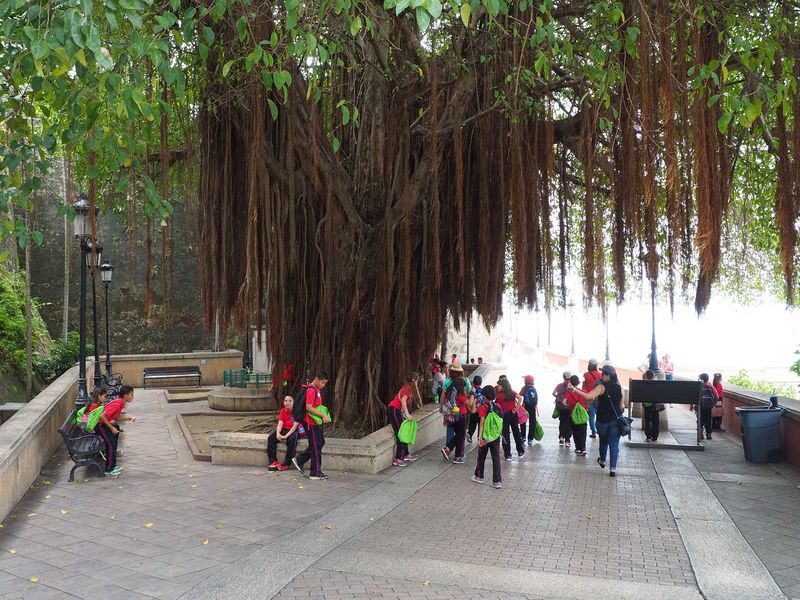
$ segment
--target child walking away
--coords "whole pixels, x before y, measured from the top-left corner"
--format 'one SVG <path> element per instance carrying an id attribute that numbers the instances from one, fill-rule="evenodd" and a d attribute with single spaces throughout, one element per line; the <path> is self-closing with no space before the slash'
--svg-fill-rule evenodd
<path id="1" fill-rule="evenodd" d="M 456 464 L 463 464 L 465 443 L 467 406 L 468 399 L 467 394 L 467 382 L 462 376 L 452 379 L 452 384 L 447 392 L 447 401 L 442 405 L 444 418 L 450 422 L 454 431 L 452 438 L 441 451 L 446 460 L 450 460 L 451 455 L 455 450 L 455 457 L 452 462 Z M 451 408 L 453 401 L 456 405 Z"/>
<path id="2" fill-rule="evenodd" d="M 571 440 L 572 432 L 570 416 L 570 410 L 568 402 L 565 398 L 566 392 L 568 391 L 569 381 L 572 375 L 568 370 L 562 373 L 563 381 L 555 387 L 552 394 L 555 398 L 555 402 L 559 417 L 559 445 L 563 445 L 567 447 L 571 447 Z"/>
<path id="3" fill-rule="evenodd" d="M 500 445 L 500 436 L 494 427 L 495 431 L 489 432 L 486 422 L 491 412 L 494 416 L 489 419 L 494 420 L 499 426 L 501 410 L 496 401 L 496 394 L 494 388 L 487 386 L 484 391 L 482 403 L 477 406 L 477 413 L 479 417 L 478 442 L 478 452 L 476 468 L 471 480 L 481 485 L 485 482 L 484 475 L 485 462 L 487 454 L 491 452 L 493 475 L 493 486 L 498 489 L 502 488 L 501 476 Z"/>
<path id="4" fill-rule="evenodd" d="M 294 400 L 292 396 L 286 395 L 283 401 L 283 407 L 279 412 L 276 430 L 269 435 L 267 441 L 268 465 L 268 470 L 273 471 L 284 471 L 288 469 L 295 454 L 297 441 L 300 434 L 300 424 L 296 421 L 292 415 L 292 411 Z M 277 462 L 277 446 L 278 442 L 284 442 L 286 445 L 286 454 L 283 463 Z"/>
<path id="5" fill-rule="evenodd" d="M 482 383 L 482 376 L 477 375 L 472 378 L 473 389 L 470 394 L 473 401 L 472 405 L 475 407 L 479 406 L 483 402 Z M 469 420 L 467 443 L 473 444 L 473 436 L 478 426 L 480 418 L 476 409 L 472 413 L 470 411 Z"/>
<path id="6" fill-rule="evenodd" d="M 598 360 L 593 358 L 589 360 L 587 371 L 584 375 L 582 387 L 582 391 L 588 394 L 597 384 L 601 379 L 601 374 L 598 368 Z M 589 405 L 588 411 L 589 415 L 589 426 L 591 430 L 590 438 L 596 438 L 596 402 L 592 401 Z"/>
<path id="7" fill-rule="evenodd" d="M 525 450 L 519 428 L 517 411 L 519 406 L 519 397 L 511 387 L 511 384 L 505 376 L 501 376 L 498 381 L 500 390 L 497 394 L 497 404 L 502 407 L 503 415 L 502 446 L 505 460 L 511 460 L 510 438 L 512 433 L 514 438 L 518 458 L 524 458 L 525 454 Z"/>
<path id="8" fill-rule="evenodd" d="M 123 467 L 117 467 L 116 462 L 119 433 L 118 422 L 123 421 L 135 422 L 136 417 L 121 414 L 124 409 L 134 398 L 134 391 L 131 386 L 123 385 L 119 391 L 119 397 L 106 404 L 95 431 L 106 443 L 106 455 L 105 474 L 116 476 L 121 473 Z M 101 391 L 104 396 L 105 391 Z"/>
<path id="9" fill-rule="evenodd" d="M 528 445 L 533 444 L 537 418 L 536 414 L 538 402 L 538 393 L 534 386 L 534 378 L 531 374 L 524 377 L 524 385 L 519 394 L 523 400 L 523 406 L 528 415 L 527 437 L 525 427 L 520 425 L 520 433 L 524 443 L 526 436 Z"/>
<path id="10" fill-rule="evenodd" d="M 412 420 L 408 406 L 410 400 L 419 398 L 419 393 L 417 385 L 419 375 L 415 372 L 410 372 L 406 378 L 405 385 L 399 390 L 394 398 L 388 405 L 386 410 L 388 422 L 391 426 L 397 439 L 395 456 L 392 464 L 397 467 L 405 467 L 410 462 L 416 460 L 416 456 L 409 453 L 407 444 L 401 442 L 398 436 L 398 432 L 404 420 Z"/>
<path id="11" fill-rule="evenodd" d="M 321 470 L 322 457 L 321 452 L 325 443 L 322 424 L 326 424 L 330 422 L 330 417 L 318 409 L 322 404 L 321 391 L 328 382 L 328 374 L 324 371 L 317 371 L 311 384 L 302 388 L 295 399 L 293 406 L 293 416 L 296 421 L 304 423 L 308 438 L 308 448 L 292 459 L 292 463 L 298 471 L 305 475 L 303 466 L 306 462 L 311 461 L 311 467 L 310 480 L 324 480 L 328 478 Z M 318 425 L 310 415 L 315 415 L 323 421 Z"/>
<path id="12" fill-rule="evenodd" d="M 581 423 L 582 419 L 577 418 L 575 407 L 579 405 L 585 410 L 587 409 L 586 400 L 572 390 L 568 390 L 565 395 L 569 408 L 571 423 L 571 428 L 575 443 L 575 452 L 581 456 L 586 456 L 586 437 L 588 420 L 588 410 L 584 416 L 587 420 Z M 570 385 L 577 387 L 580 383 L 580 378 L 576 375 L 572 375 L 569 380 Z"/>

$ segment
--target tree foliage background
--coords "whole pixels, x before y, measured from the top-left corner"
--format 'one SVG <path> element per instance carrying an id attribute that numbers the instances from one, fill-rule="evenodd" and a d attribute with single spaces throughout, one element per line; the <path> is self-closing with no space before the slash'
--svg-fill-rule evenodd
<path id="1" fill-rule="evenodd" d="M 604 309 L 607 297 L 622 302 L 629 287 L 649 278 L 671 302 L 692 298 L 699 313 L 707 306 L 714 284 L 738 294 L 750 289 L 795 302 L 800 181 L 800 6 L 791 0 L 745 3 L 733 0 L 507 1 L 501 0 L 282 1 L 218 0 L 205 2 L 128 0 L 41 2 L 0 0 L 0 139 L 0 215 L 9 215 L 2 227 L 22 244 L 37 237 L 21 220 L 54 156 L 67 156 L 92 202 L 128 212 L 132 230 L 143 212 L 147 234 L 146 287 L 154 267 L 152 230 L 161 226 L 161 260 L 169 285 L 169 214 L 186 186 L 199 186 L 202 283 L 207 324 L 266 324 L 273 360 L 333 371 L 336 418 L 370 429 L 382 423 L 382 403 L 411 368 L 419 368 L 437 345 L 447 312 L 459 322 L 477 312 L 488 326 L 498 321 L 507 274 L 521 304 L 549 309 L 565 304 L 568 272 L 580 274 L 584 302 Z"/>

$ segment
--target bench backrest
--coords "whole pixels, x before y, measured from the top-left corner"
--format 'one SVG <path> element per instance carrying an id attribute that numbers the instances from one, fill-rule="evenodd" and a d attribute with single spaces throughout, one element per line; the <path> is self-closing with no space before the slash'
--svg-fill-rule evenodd
<path id="1" fill-rule="evenodd" d="M 183 373 L 200 374 L 200 367 L 195 365 L 188 365 L 184 366 L 177 366 L 155 367 L 147 367 L 143 369 L 145 375 L 152 374 L 152 375 L 165 374 L 179 374 Z"/>
<path id="2" fill-rule="evenodd" d="M 682 404 L 695 404 L 699 400 L 701 388 L 701 381 L 682 381 L 646 380 L 630 379 L 629 384 L 629 402 L 667 403 Z"/>

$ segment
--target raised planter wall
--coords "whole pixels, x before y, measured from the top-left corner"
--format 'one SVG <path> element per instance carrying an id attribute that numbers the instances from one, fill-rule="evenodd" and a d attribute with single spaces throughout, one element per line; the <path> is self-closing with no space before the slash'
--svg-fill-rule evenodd
<path id="1" fill-rule="evenodd" d="M 736 407 L 764 407 L 769 406 L 769 394 L 754 391 L 731 385 L 722 384 L 725 388 L 723 402 L 724 410 L 723 427 L 728 433 L 741 436 L 741 430 L 739 424 L 739 418 L 735 411 Z M 781 432 L 784 460 L 795 467 L 800 469 L 800 401 L 779 396 L 779 404 L 787 410 L 781 419 Z"/>
<path id="2" fill-rule="evenodd" d="M 220 352 L 202 351 L 185 353 L 126 355 L 112 356 L 113 372 L 122 374 L 124 383 L 136 387 L 143 387 L 143 368 L 148 367 L 158 367 L 192 365 L 200 366 L 203 386 L 216 385 L 223 385 L 224 370 L 242 368 L 243 354 L 240 350 L 226 350 Z M 162 387 L 172 387 L 168 379 L 161 383 Z"/>
<path id="3" fill-rule="evenodd" d="M 74 406 L 77 390 L 78 367 L 76 366 L 67 371 L 28 403 L 0 427 L 0 522 L 9 514 L 35 481 L 41 470 L 62 442 L 58 430 Z"/>
<path id="4" fill-rule="evenodd" d="M 395 440 L 392 428 L 388 425 L 361 439 L 326 438 L 322 452 L 324 469 L 370 473 L 375 474 L 390 466 L 394 456 Z M 233 433 L 220 432 L 214 435 L 209 439 L 213 464 L 265 467 L 267 465 L 266 442 L 267 436 L 263 434 Z M 412 414 L 418 421 L 417 442 L 413 448 L 421 448 L 443 438 L 444 434 L 441 417 L 437 405 L 427 405 Z M 308 443 L 302 439 L 298 446 L 298 451 L 304 449 Z M 279 445 L 279 460 L 285 447 Z"/>

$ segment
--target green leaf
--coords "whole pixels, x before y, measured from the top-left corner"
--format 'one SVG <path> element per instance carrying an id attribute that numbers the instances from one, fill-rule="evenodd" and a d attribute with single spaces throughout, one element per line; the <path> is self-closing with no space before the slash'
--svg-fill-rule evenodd
<path id="1" fill-rule="evenodd" d="M 728 126 L 733 116 L 731 112 L 727 112 L 722 114 L 720 118 L 718 119 L 717 126 L 720 132 L 724 134 L 727 132 Z"/>
<path id="2" fill-rule="evenodd" d="M 350 112 L 349 108 L 345 105 L 341 105 L 342 119 L 342 125 L 347 125 L 350 121 Z"/>
<path id="3" fill-rule="evenodd" d="M 426 31 L 430 23 L 430 16 L 426 9 L 420 6 L 415 9 L 417 23 L 420 31 Z"/>
<path id="4" fill-rule="evenodd" d="M 331 142 L 332 140 L 332 144 L 333 152 L 336 153 L 339 151 L 341 143 L 339 139 L 335 136 L 333 136 Z"/>
<path id="5" fill-rule="evenodd" d="M 226 77 L 230 71 L 230 70 L 234 63 L 234 61 L 232 60 L 226 62 L 223 66 L 222 73 L 223 77 Z"/>
<path id="6" fill-rule="evenodd" d="M 412 0 L 399 0 L 395 6 L 395 10 L 396 16 L 398 16 L 410 5 L 411 1 Z"/>
<path id="7" fill-rule="evenodd" d="M 278 108 L 274 101 L 271 99 L 267 99 L 269 110 L 273 120 L 277 120 L 278 116 Z"/>
<path id="8" fill-rule="evenodd" d="M 460 11 L 460 15 L 463 23 L 465 27 L 469 27 L 470 23 L 471 15 L 472 12 L 471 5 L 465 2 L 461 6 Z"/>
<path id="9" fill-rule="evenodd" d="M 484 4 L 488 11 L 490 15 L 494 18 L 499 14 L 500 9 L 500 5 L 499 0 L 484 0 Z"/>
<path id="10" fill-rule="evenodd" d="M 426 0 L 427 7 L 426 5 L 427 10 L 431 17 L 435 18 L 439 18 L 442 12 L 442 5 L 440 0 Z"/>
<path id="11" fill-rule="evenodd" d="M 31 231 L 31 236 L 36 245 L 41 246 L 43 242 L 44 236 L 42 232 L 38 231 L 33 231 L 32 233 Z"/>

